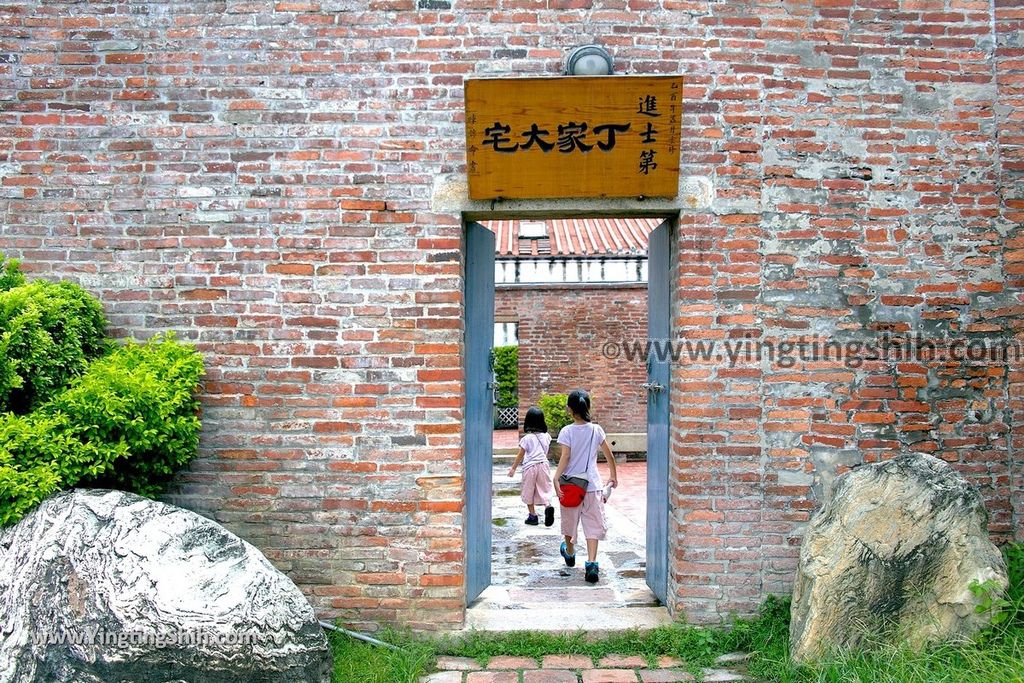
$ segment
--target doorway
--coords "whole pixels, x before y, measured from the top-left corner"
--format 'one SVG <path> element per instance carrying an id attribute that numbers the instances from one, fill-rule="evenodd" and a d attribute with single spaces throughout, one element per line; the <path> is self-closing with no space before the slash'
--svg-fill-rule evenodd
<path id="1" fill-rule="evenodd" d="M 552 243 L 523 238 L 534 259 L 501 262 L 505 239 L 511 246 L 513 237 L 490 221 L 466 222 L 465 325 L 466 373 L 466 505 L 465 509 L 467 626 L 492 630 L 535 628 L 544 621 L 544 610 L 552 611 L 554 625 L 566 628 L 566 606 L 577 606 L 583 626 L 595 606 L 605 606 L 600 615 L 609 628 L 656 625 L 667 622 L 668 527 L 669 365 L 655 354 L 635 355 L 648 339 L 668 339 L 671 327 L 671 249 L 674 224 L 670 219 L 648 220 L 642 263 L 640 258 L 562 259 Z M 513 479 L 506 476 L 521 433 L 503 437 L 512 453 L 504 452 L 493 430 L 496 424 L 494 362 L 495 331 L 507 341 L 518 332 L 507 315 L 498 315 L 499 327 L 495 326 L 495 286 L 506 290 L 512 266 L 523 290 L 543 279 L 539 271 L 558 272 L 566 295 L 604 279 L 627 279 L 634 268 L 645 275 L 631 284 L 645 296 L 647 329 L 600 338 L 581 332 L 592 344 L 587 353 L 632 353 L 631 359 L 641 367 L 627 389 L 647 398 L 634 412 L 640 427 L 618 434 L 614 425 L 629 419 L 613 415 L 614 389 L 606 389 L 595 396 L 595 418 L 600 424 L 608 415 L 608 433 L 619 467 L 619 491 L 613 493 L 608 509 L 610 536 L 601 546 L 602 581 L 592 587 L 582 582 L 582 559 L 574 572 L 566 569 L 556 552 L 561 538 L 558 519 L 552 528 L 523 526 L 527 508 L 519 499 L 520 474 Z M 544 235 L 537 223 L 555 224 L 555 220 L 512 221 L 523 234 Z M 620 241 L 617 236 L 594 235 L 594 225 L 586 225 L 592 245 Z M 527 405 L 534 405 L 540 396 L 523 395 L 518 424 Z M 552 448 L 552 469 L 557 460 L 558 445 Z M 537 394 L 536 383 L 530 383 L 527 393 Z M 608 466 L 599 466 L 606 477 Z"/>

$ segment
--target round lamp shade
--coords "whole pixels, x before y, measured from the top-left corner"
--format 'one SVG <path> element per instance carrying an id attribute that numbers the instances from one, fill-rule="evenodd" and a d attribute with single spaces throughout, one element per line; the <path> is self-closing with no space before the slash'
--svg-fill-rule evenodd
<path id="1" fill-rule="evenodd" d="M 565 72 L 567 75 L 584 76 L 611 75 L 612 71 L 612 58 L 606 50 L 596 45 L 587 45 L 576 48 L 572 51 L 567 59 Z"/>

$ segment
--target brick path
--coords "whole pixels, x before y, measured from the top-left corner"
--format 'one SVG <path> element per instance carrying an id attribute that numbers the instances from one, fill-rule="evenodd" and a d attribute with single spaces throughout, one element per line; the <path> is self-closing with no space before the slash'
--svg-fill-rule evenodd
<path id="1" fill-rule="evenodd" d="M 635 656 L 628 657 L 613 655 L 605 657 L 595 664 L 589 657 L 580 655 L 547 655 L 539 661 L 529 657 L 493 657 L 484 669 L 474 659 L 451 657 L 439 657 L 437 664 L 439 671 L 421 678 L 421 683 L 671 683 L 696 680 L 690 673 L 680 669 L 683 663 L 674 658 L 662 657 L 655 668 L 647 667 L 644 658 Z M 750 681 L 740 665 L 722 668 L 710 668 L 703 671 L 705 683 L 723 683 L 731 681 Z M 732 664 L 743 657 L 728 654 L 719 660 L 724 664 Z"/>

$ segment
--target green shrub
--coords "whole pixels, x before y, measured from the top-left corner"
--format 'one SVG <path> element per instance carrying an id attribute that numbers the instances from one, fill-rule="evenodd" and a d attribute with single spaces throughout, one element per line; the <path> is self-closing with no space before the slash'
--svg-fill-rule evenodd
<path id="1" fill-rule="evenodd" d="M 55 434 L 55 429 L 61 421 L 57 419 L 30 420 L 22 416 L 8 413 L 0 417 L 0 525 L 6 525 L 16 521 L 45 498 L 59 488 L 61 479 L 58 458 L 73 446 L 64 434 Z"/>
<path id="2" fill-rule="evenodd" d="M 180 344 L 171 337 L 158 337 L 143 345 L 130 342 L 92 364 L 84 375 L 50 404 L 47 409 L 64 414 L 73 425 L 75 434 L 84 443 L 124 444 L 127 457 L 118 457 L 112 461 L 112 467 L 86 473 L 82 484 L 130 490 L 145 495 L 158 494 L 173 474 L 195 456 L 198 446 L 200 422 L 197 414 L 199 406 L 195 394 L 203 369 L 201 356 L 191 347 Z"/>
<path id="3" fill-rule="evenodd" d="M 19 261 L 12 259 L 6 261 L 4 256 L 0 253 L 0 291 L 5 291 L 23 285 L 26 281 L 24 276 L 19 269 Z"/>
<path id="4" fill-rule="evenodd" d="M 194 396 L 203 368 L 200 355 L 193 348 L 180 344 L 170 337 L 161 337 L 142 345 L 130 342 L 93 363 L 69 388 L 27 415 L 6 414 L 0 418 L 0 524 L 12 524 L 53 491 L 77 485 L 121 488 L 149 496 L 159 492 L 175 471 L 188 462 L 196 453 L 199 435 L 198 403 Z"/>
<path id="5" fill-rule="evenodd" d="M 21 417 L 10 412 L 0 417 L 0 526 L 15 522 L 49 495 L 63 487 L 72 485 L 84 474 L 96 474 L 108 467 L 115 458 L 128 454 L 125 445 L 85 442 L 76 437 L 75 431 L 65 415 L 36 411 Z"/>
<path id="6" fill-rule="evenodd" d="M 0 412 L 26 413 L 50 399 L 65 387 L 71 380 L 84 372 L 90 361 L 101 355 L 105 349 L 104 330 L 106 322 L 99 302 L 76 284 L 68 282 L 52 283 L 42 279 L 0 292 Z"/>
<path id="7" fill-rule="evenodd" d="M 494 370 L 497 387 L 497 407 L 501 408 L 518 407 L 518 345 L 494 347 Z"/>
<path id="8" fill-rule="evenodd" d="M 542 410 L 545 416 L 545 420 L 551 433 L 557 435 L 561 428 L 573 422 L 566 405 L 567 399 L 567 394 L 543 394 L 538 403 L 538 407 Z"/>

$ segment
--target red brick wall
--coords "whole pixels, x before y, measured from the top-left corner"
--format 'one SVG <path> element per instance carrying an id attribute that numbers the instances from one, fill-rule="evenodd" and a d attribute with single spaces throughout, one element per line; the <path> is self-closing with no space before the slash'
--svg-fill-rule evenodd
<path id="1" fill-rule="evenodd" d="M 1018 2 L 996 2 L 995 15 L 997 101 L 1001 106 L 996 115 L 998 128 L 997 139 L 999 158 L 998 204 L 1000 211 L 997 224 L 1004 236 L 1000 261 L 1007 290 L 1015 295 L 1012 304 L 999 312 L 1000 324 L 1012 330 L 1018 340 L 1024 339 L 1024 266 L 1024 120 L 1020 113 L 1024 110 L 1024 47 L 1018 39 L 1024 29 L 1024 8 Z M 1024 542 L 1024 359 L 1019 359 L 1009 367 L 1011 482 L 1012 502 L 1015 513 L 1014 530 L 1016 540 Z"/>
<path id="2" fill-rule="evenodd" d="M 1021 333 L 1021 132 L 1020 7 L 986 0 L 837 0 L 824 3 L 683 3 L 672 0 L 543 4 L 525 0 L 371 0 L 127 3 L 87 3 L 20 2 L 4 7 L 0 43 L 0 208 L 4 216 L 0 247 L 40 276 L 74 278 L 101 297 L 118 334 L 143 336 L 170 328 L 196 343 L 207 359 L 202 452 L 171 499 L 215 518 L 253 543 L 300 585 L 320 615 L 363 627 L 394 621 L 420 628 L 455 627 L 463 620 L 461 269 L 459 216 L 431 211 L 431 187 L 437 175 L 463 171 L 462 82 L 466 76 L 558 74 L 568 47 L 597 38 L 612 51 L 618 73 L 682 73 L 686 76 L 682 173 L 707 177 L 715 190 L 712 205 L 682 212 L 677 233 L 676 335 L 694 339 L 782 339 L 801 334 L 869 338 L 886 329 L 961 335 Z M 904 451 L 931 452 L 957 465 L 984 493 L 998 539 L 1022 533 L 1024 371 L 1019 364 L 905 363 L 887 359 L 856 368 L 823 360 L 792 366 L 711 358 L 675 364 L 673 387 L 671 604 L 696 621 L 752 610 L 766 594 L 789 591 L 803 527 L 842 467 Z"/>
<path id="3" fill-rule="evenodd" d="M 643 344 L 647 337 L 647 305 L 646 284 L 625 288 L 595 287 L 584 289 L 577 285 L 520 287 L 500 289 L 496 292 L 496 316 L 518 323 L 520 423 L 530 405 L 536 405 L 542 393 L 565 393 L 581 387 L 591 394 L 594 420 L 602 425 L 606 431 L 646 433 L 646 392 L 639 386 L 646 381 L 646 366 L 642 358 L 606 352 L 605 343 L 628 341 Z"/>
<path id="4" fill-rule="evenodd" d="M 717 195 L 715 214 L 682 215 L 680 233 L 677 335 L 723 341 L 748 335 L 767 344 L 801 336 L 868 340 L 887 330 L 963 338 L 985 334 L 1003 338 L 1020 329 L 1020 288 L 1006 277 L 1020 215 L 1008 215 L 1020 186 L 1007 171 L 1017 166 L 1004 142 L 1015 141 L 1021 109 L 1007 98 L 1020 84 L 994 60 L 989 5 L 967 2 L 948 12 L 942 3 L 881 3 L 848 1 L 819 6 L 766 4 L 754 15 L 738 4 L 715 7 L 702 21 L 714 64 L 694 70 L 687 93 L 693 102 L 683 132 L 686 172 L 712 176 Z M 857 463 L 917 450 L 948 460 L 980 488 L 991 514 L 991 531 L 998 540 L 1019 533 L 1022 509 L 1011 505 L 1010 470 L 1020 467 L 1020 449 L 1012 450 L 1007 434 L 1023 425 L 1009 413 L 1007 364 L 910 363 L 887 357 L 853 369 L 837 361 L 811 360 L 788 367 L 755 361 L 730 364 L 714 358 L 676 366 L 674 378 L 673 470 L 676 474 L 669 534 L 679 539 L 669 588 L 693 619 L 714 619 L 725 610 L 747 611 L 763 594 L 790 591 L 803 528 L 836 474 Z M 1001 10 L 1007 20 L 1020 10 Z"/>

